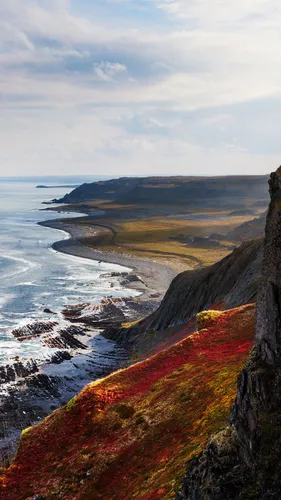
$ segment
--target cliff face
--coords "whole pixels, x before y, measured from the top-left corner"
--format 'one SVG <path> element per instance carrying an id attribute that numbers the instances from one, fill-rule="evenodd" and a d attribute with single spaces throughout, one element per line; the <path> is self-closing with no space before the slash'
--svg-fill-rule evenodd
<path id="1" fill-rule="evenodd" d="M 262 360 L 269 364 L 276 364 L 277 360 L 281 358 L 281 166 L 277 173 L 272 174 L 269 182 L 271 201 L 267 218 L 265 236 L 265 249 L 262 273 L 262 283 L 257 303 L 256 332 L 256 344 Z"/>
<path id="2" fill-rule="evenodd" d="M 179 275 L 174 279 L 165 296 L 162 303 L 156 313 L 147 318 L 147 327 L 159 329 L 185 322 L 202 310 L 223 300 L 223 308 L 230 308 L 254 301 L 257 294 L 259 281 L 261 274 L 261 267 L 263 252 L 263 240 L 255 240 L 257 241 L 246 242 L 222 260 L 212 266 L 196 271 L 188 271 Z"/>
<path id="3" fill-rule="evenodd" d="M 123 342 L 127 345 L 131 343 L 135 345 L 138 340 L 144 345 L 147 338 L 151 347 L 152 340 L 151 336 L 152 331 L 156 342 L 163 331 L 172 327 L 178 327 L 184 324 L 201 311 L 219 304 L 221 308 L 228 309 L 255 301 L 260 283 L 263 252 L 263 239 L 244 243 L 221 261 L 207 268 L 194 271 L 189 271 L 179 274 L 172 282 L 158 310 L 131 328 L 116 329 L 112 328 L 106 330 L 105 336 L 109 338 Z"/>
<path id="4" fill-rule="evenodd" d="M 262 272 L 262 282 L 257 301 L 257 305 L 254 348 L 247 364 L 239 375 L 236 401 L 232 409 L 228 426 L 225 430 L 213 437 L 205 451 L 191 463 L 186 473 L 182 490 L 177 494 L 177 499 L 200 500 L 250 499 L 261 500 L 277 499 L 281 497 L 281 435 L 280 431 L 281 419 L 281 168 L 271 175 L 269 183 L 271 200 L 266 223 L 264 258 Z"/>

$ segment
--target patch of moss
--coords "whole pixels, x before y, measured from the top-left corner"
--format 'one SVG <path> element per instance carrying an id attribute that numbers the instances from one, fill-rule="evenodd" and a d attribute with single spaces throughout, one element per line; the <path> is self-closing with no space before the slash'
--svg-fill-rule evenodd
<path id="1" fill-rule="evenodd" d="M 24 429 L 21 434 L 21 441 L 26 438 L 28 434 L 32 428 L 33 427 L 29 427 L 25 429 Z"/>
<path id="2" fill-rule="evenodd" d="M 138 324 L 140 320 L 136 320 L 136 321 L 129 322 L 125 322 L 121 324 L 121 328 L 129 329 L 130 328 L 137 325 Z"/>
<path id="3" fill-rule="evenodd" d="M 206 310 L 208 311 L 203 311 L 197 314 L 197 326 L 198 330 L 201 330 L 207 327 L 209 323 L 215 320 L 220 316 L 222 315 L 222 311 L 212 310 Z"/>
<path id="4" fill-rule="evenodd" d="M 66 411 L 70 411 L 74 408 L 77 401 L 77 396 L 76 396 L 70 400 L 66 405 Z"/>

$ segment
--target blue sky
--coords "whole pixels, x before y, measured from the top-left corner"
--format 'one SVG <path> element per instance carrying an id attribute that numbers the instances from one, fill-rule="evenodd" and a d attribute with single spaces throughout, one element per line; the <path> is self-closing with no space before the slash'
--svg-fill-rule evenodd
<path id="1" fill-rule="evenodd" d="M 280 30 L 281 7 L 276 0 L 237 0 L 232 4 L 222 0 L 1 0 L 0 9 L 0 175 L 90 174 L 95 175 L 205 174 L 268 173 L 281 163 L 281 140 L 280 136 L 281 98 Z"/>

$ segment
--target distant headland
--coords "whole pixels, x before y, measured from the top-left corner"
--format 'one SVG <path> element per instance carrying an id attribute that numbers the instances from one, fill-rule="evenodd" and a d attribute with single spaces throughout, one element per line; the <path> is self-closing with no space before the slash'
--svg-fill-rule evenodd
<path id="1" fill-rule="evenodd" d="M 69 184 L 67 185 L 37 185 L 36 188 L 39 189 L 43 189 L 60 188 L 76 188 L 80 186 L 80 184 Z"/>

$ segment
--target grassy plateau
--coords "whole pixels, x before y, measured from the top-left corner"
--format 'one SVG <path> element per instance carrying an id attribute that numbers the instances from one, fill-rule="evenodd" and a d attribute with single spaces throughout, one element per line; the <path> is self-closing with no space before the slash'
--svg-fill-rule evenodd
<path id="1" fill-rule="evenodd" d="M 125 257 L 148 258 L 170 266 L 178 272 L 188 269 L 208 266 L 220 260 L 231 252 L 236 243 L 226 236 L 234 229 L 253 217 L 246 214 L 242 216 L 232 215 L 230 211 L 197 210 L 196 219 L 192 220 L 192 210 L 181 207 L 170 206 L 160 207 L 145 207 L 134 205 L 117 205 L 107 202 L 99 201 L 65 206 L 64 211 L 85 211 L 89 213 L 88 217 L 64 220 L 61 224 L 68 223 L 73 224 L 80 229 L 79 241 L 86 246 L 97 249 L 117 253 Z M 103 215 L 91 216 L 93 209 L 103 211 Z M 213 234 L 220 234 L 219 239 L 208 237 Z"/>

